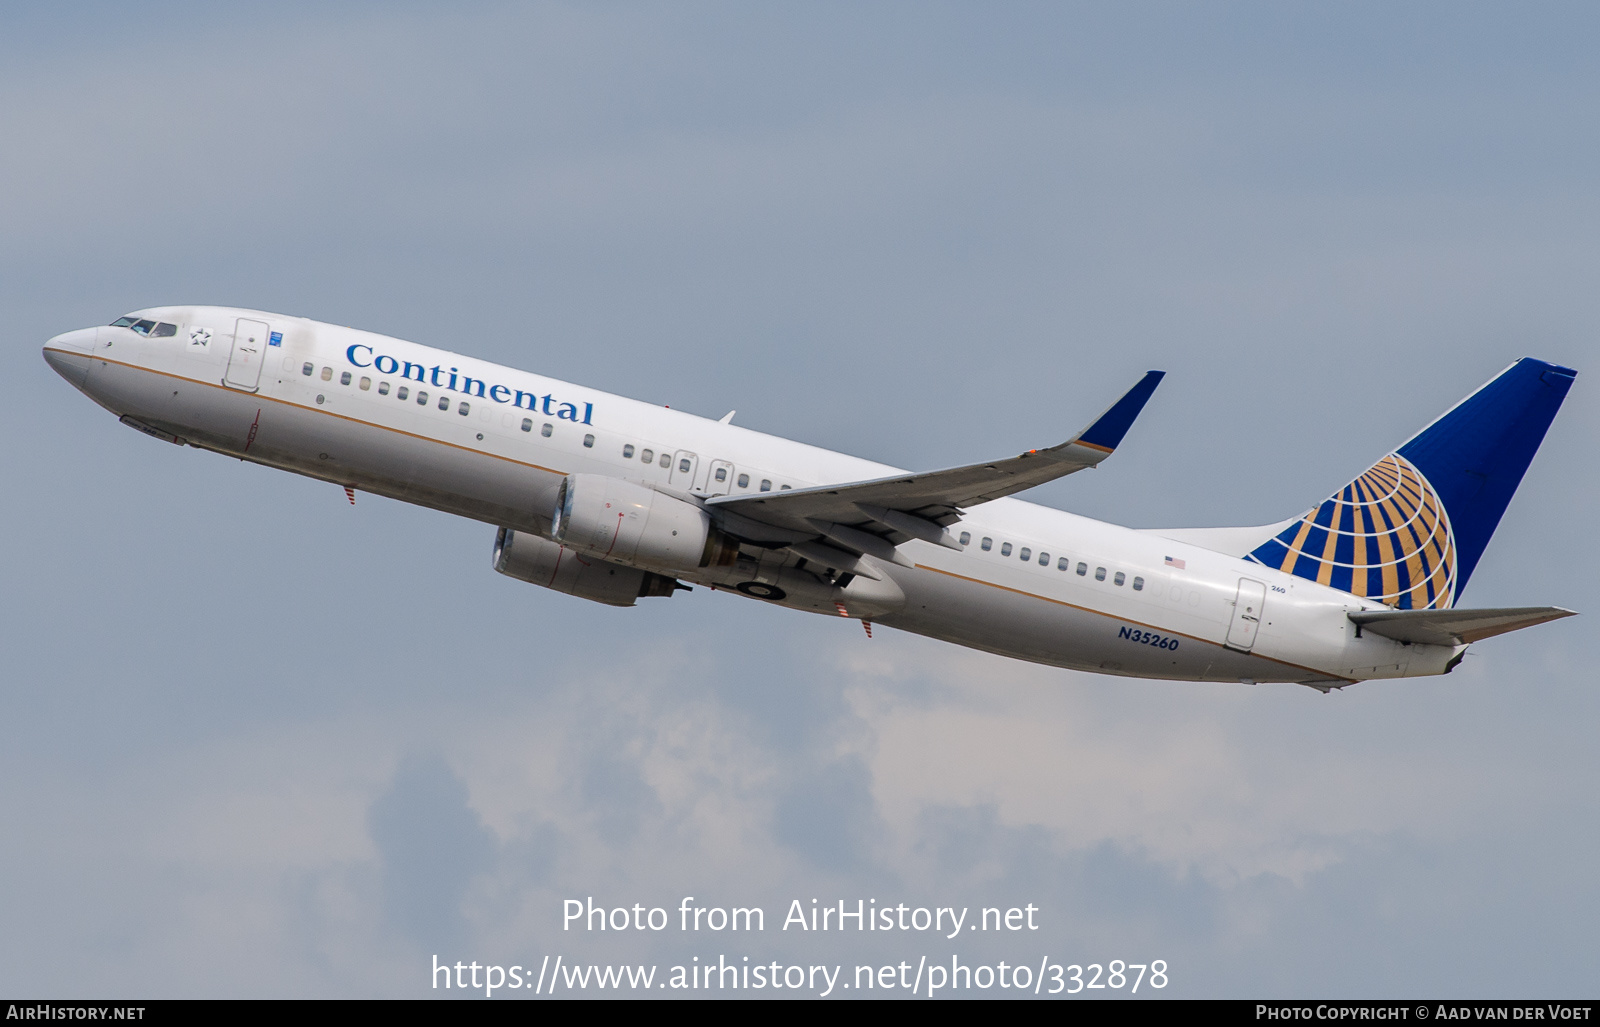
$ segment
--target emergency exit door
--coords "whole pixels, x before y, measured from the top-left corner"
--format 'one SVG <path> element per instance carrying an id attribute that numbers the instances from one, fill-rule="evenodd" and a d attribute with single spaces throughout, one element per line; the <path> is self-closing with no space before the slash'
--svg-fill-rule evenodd
<path id="1" fill-rule="evenodd" d="M 705 487 L 706 494 L 712 496 L 725 495 L 730 491 L 734 478 L 734 466 L 731 462 L 723 460 L 713 460 L 711 464 Z"/>
<path id="2" fill-rule="evenodd" d="M 692 491 L 695 485 L 696 475 L 698 468 L 698 457 L 694 452 L 680 450 L 674 453 L 670 478 L 670 484 L 685 491 Z"/>

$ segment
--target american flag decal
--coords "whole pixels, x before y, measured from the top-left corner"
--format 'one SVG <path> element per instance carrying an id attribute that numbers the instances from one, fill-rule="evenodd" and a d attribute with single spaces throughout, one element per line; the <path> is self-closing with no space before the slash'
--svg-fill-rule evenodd
<path id="1" fill-rule="evenodd" d="M 1170 567 L 1181 570 L 1186 568 L 1186 562 L 1182 559 L 1175 558 L 1170 556 L 1165 556 L 1165 564 Z"/>

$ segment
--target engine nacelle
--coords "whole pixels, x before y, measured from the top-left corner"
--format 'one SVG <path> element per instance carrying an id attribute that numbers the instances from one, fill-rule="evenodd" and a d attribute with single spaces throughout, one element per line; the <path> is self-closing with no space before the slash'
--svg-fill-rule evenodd
<path id="1" fill-rule="evenodd" d="M 738 542 L 713 526 L 710 517 L 701 507 L 636 483 L 601 475 L 571 474 L 561 484 L 552 516 L 552 537 L 564 545 L 609 562 L 667 572 L 731 565 L 738 555 Z"/>
<path id="2" fill-rule="evenodd" d="M 492 566 L 496 571 L 526 582 L 613 606 L 632 607 L 638 597 L 669 596 L 683 586 L 673 578 L 596 559 L 539 536 L 501 527 L 497 535 Z"/>

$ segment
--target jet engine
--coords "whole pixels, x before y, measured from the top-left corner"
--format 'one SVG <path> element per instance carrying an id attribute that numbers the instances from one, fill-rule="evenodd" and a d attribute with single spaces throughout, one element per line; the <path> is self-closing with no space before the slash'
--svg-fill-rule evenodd
<path id="1" fill-rule="evenodd" d="M 709 515 L 700 506 L 633 482 L 601 475 L 574 474 L 567 476 L 559 488 L 552 518 L 552 538 L 564 545 L 609 562 L 666 572 L 732 565 L 738 554 L 738 542 L 713 526 Z"/>
<path id="2" fill-rule="evenodd" d="M 496 571 L 524 581 L 609 605 L 625 607 L 633 606 L 637 597 L 670 596 L 678 589 L 687 587 L 670 577 L 597 559 L 539 536 L 502 527 L 498 532 L 494 549 L 493 566 Z"/>

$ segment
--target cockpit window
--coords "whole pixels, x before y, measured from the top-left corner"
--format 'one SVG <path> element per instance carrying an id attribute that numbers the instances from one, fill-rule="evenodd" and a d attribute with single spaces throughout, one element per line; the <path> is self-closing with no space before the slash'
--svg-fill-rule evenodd
<path id="1" fill-rule="evenodd" d="M 127 327 L 139 334 L 158 338 L 175 336 L 177 332 L 177 325 L 170 323 L 137 319 L 131 316 L 124 316 L 111 323 L 111 327 Z"/>

